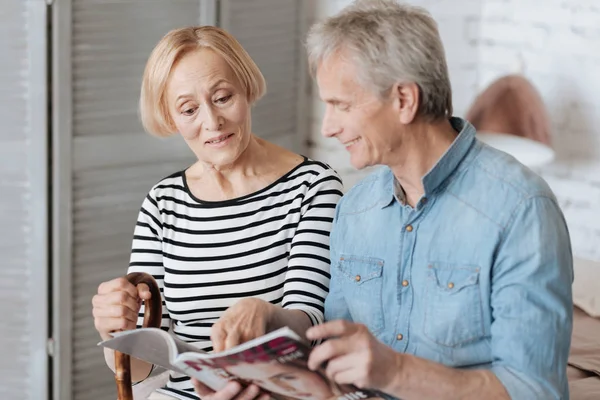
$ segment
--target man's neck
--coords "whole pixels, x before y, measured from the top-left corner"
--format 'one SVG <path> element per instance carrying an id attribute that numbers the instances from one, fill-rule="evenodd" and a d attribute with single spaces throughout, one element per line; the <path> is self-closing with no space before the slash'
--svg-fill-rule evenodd
<path id="1" fill-rule="evenodd" d="M 406 203 L 413 207 L 415 206 L 424 193 L 422 178 L 430 171 L 452 144 L 458 134 L 447 119 L 442 121 L 437 123 L 416 123 L 406 134 L 400 150 L 395 159 L 390 161 L 388 165 L 404 191 Z"/>

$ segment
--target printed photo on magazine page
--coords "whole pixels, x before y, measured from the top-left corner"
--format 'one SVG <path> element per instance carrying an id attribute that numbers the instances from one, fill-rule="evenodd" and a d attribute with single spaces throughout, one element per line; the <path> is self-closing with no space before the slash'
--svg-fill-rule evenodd
<path id="1" fill-rule="evenodd" d="M 312 371 L 308 369 L 308 357 L 310 350 L 296 335 L 281 335 L 241 351 L 220 356 L 216 354 L 214 358 L 210 358 L 210 364 L 206 363 L 206 359 L 190 355 L 182 362 L 186 366 L 182 367 L 189 375 L 193 375 L 204 368 L 212 368 L 216 367 L 230 375 L 230 379 L 235 379 L 244 384 L 254 383 L 268 392 L 275 398 L 285 400 L 295 399 L 300 400 L 355 400 L 373 398 L 378 396 L 368 391 L 359 389 L 350 385 L 340 385 L 328 379 L 323 371 Z"/>

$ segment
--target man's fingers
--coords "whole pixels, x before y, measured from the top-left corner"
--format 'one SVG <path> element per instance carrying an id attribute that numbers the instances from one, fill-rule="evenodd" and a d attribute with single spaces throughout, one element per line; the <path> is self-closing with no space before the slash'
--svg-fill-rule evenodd
<path id="1" fill-rule="evenodd" d="M 311 370 L 316 370 L 322 366 L 325 363 L 333 359 L 344 355 L 350 352 L 351 345 L 342 339 L 331 339 L 313 349 L 309 355 L 308 366 Z"/>
<path id="2" fill-rule="evenodd" d="M 344 370 L 337 373 L 331 378 L 338 384 L 352 384 L 356 386 L 360 389 L 364 389 L 360 383 L 359 384 L 360 378 L 357 370 L 352 368 L 348 369 Z"/>
<path id="3" fill-rule="evenodd" d="M 308 329 L 306 333 L 307 339 L 312 340 L 324 339 L 332 337 L 341 336 L 345 335 L 353 331 L 355 325 L 345 320 L 336 320 L 314 326 Z"/>
<path id="4" fill-rule="evenodd" d="M 351 369 L 356 365 L 359 360 L 355 360 L 355 354 L 348 354 L 330 360 L 327 365 L 325 372 L 327 377 L 332 380 L 336 381 L 338 383 L 342 383 L 337 381 L 338 375 Z M 347 381 L 343 383 L 348 383 Z"/>

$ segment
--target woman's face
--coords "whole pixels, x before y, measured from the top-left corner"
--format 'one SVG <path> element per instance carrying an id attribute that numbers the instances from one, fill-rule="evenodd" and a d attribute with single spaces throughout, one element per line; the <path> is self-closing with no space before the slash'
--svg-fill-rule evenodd
<path id="1" fill-rule="evenodd" d="M 275 362 L 261 365 L 260 369 L 252 367 L 252 364 L 239 365 L 228 367 L 227 370 L 231 373 L 253 382 L 271 392 L 298 399 L 305 400 L 324 400 L 332 398 L 334 396 L 328 384 L 318 374 L 287 364 L 282 364 Z"/>
<path id="2" fill-rule="evenodd" d="M 225 166 L 233 164 L 247 148 L 251 134 L 251 124 L 250 107 L 245 92 L 240 85 L 233 71 L 222 57 L 210 49 L 201 49 L 186 54 L 174 65 L 167 83 L 166 96 L 169 112 L 177 130 L 200 161 L 215 166 Z"/>

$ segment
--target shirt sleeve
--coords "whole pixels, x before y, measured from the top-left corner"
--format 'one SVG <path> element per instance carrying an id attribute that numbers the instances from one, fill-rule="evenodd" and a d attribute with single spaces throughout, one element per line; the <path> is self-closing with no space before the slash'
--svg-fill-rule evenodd
<path id="1" fill-rule="evenodd" d="M 332 276 L 329 288 L 329 293 L 326 298 L 325 305 L 325 319 L 329 321 L 341 319 L 352 321 L 352 318 L 350 312 L 339 283 L 343 281 L 342 277 L 338 276 L 339 273 L 337 268 L 332 268 L 331 271 Z M 330 255 L 331 257 L 331 264 L 339 262 L 340 256 L 337 251 L 336 243 L 338 234 L 338 230 L 340 226 L 339 219 L 339 213 L 344 200 L 343 198 L 337 205 L 332 228 L 330 241 L 331 245 Z"/>
<path id="2" fill-rule="evenodd" d="M 564 399 L 568 392 L 566 370 L 572 331 L 572 298 L 571 287 L 573 279 L 572 255 L 568 230 L 561 212 L 554 198 L 537 196 L 527 199 L 515 211 L 498 251 L 492 274 L 492 294 L 491 298 L 492 314 L 491 339 L 493 358 L 492 370 L 504 386 L 512 399 L 527 399 L 531 400 Z"/>
<path id="3" fill-rule="evenodd" d="M 302 310 L 308 315 L 313 325 L 323 322 L 324 316 L 324 301 L 329 289 L 330 275 L 329 239 L 335 207 L 342 195 L 342 182 L 338 175 L 331 169 L 327 169 L 315 177 L 308 190 L 301 205 L 301 217 L 294 236 L 292 240 L 284 286 L 283 308 Z"/>
<path id="4" fill-rule="evenodd" d="M 127 273 L 136 272 L 144 272 L 153 276 L 157 283 L 160 289 L 162 302 L 162 314 L 161 329 L 165 330 L 169 330 L 170 322 L 164 299 L 164 278 L 165 270 L 163 265 L 162 248 L 162 224 L 158 204 L 154 195 L 154 191 L 151 191 L 143 201 L 138 217 L 134 232 L 129 268 Z M 142 326 L 145 307 L 142 304 L 138 317 L 137 328 Z"/>

